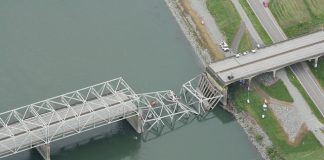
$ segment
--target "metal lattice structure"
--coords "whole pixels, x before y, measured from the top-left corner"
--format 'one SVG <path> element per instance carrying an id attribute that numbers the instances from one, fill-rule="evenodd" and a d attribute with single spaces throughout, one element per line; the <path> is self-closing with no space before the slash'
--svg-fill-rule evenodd
<path id="1" fill-rule="evenodd" d="M 118 121 L 131 117 L 139 115 L 138 108 L 133 102 L 138 100 L 139 98 L 135 93 L 122 78 L 118 78 L 81 89 L 45 100 L 2 113 L 0 115 L 0 157 L 7 156 L 13 154 L 39 146 L 89 130 L 95 128 Z"/>
<path id="2" fill-rule="evenodd" d="M 101 83 L 44 100 L 9 111 L 0 114 L 0 158 L 4 157 L 26 150 L 33 148 L 45 148 L 45 150 L 49 150 L 48 144 L 52 142 L 102 126 L 122 120 L 127 119 L 136 131 L 139 127 L 143 131 L 158 130 L 165 125 L 174 125 L 175 122 L 183 120 L 189 117 L 191 113 L 198 114 L 194 110 L 181 103 L 179 98 L 170 90 L 140 94 L 136 94 L 122 78 L 117 78 L 112 80 Z M 46 151 L 47 157 L 50 151 Z"/>
<path id="3" fill-rule="evenodd" d="M 173 123 L 180 120 L 185 117 L 188 117 L 191 113 L 195 113 L 195 111 L 191 109 L 179 101 L 179 98 L 175 95 L 173 91 L 169 90 L 166 91 L 154 92 L 137 95 L 139 96 L 139 100 L 137 104 L 138 107 L 140 108 L 141 114 L 143 121 L 143 128 L 147 128 L 146 130 L 156 129 L 157 130 L 168 123 Z"/>
<path id="4" fill-rule="evenodd" d="M 180 93 L 184 98 L 185 103 L 192 107 L 198 114 L 202 114 L 207 112 L 205 111 L 211 110 L 216 106 L 223 96 L 221 92 L 210 82 L 205 72 L 204 74 L 199 75 L 187 82 L 183 84 Z"/>

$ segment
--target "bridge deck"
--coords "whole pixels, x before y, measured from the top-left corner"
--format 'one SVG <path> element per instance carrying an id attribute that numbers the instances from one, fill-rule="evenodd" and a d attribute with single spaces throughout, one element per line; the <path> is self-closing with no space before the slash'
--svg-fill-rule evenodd
<path id="1" fill-rule="evenodd" d="M 24 124 L 20 123 L 14 123 L 9 126 L 12 128 L 18 128 L 11 130 L 13 136 L 8 136 L 4 134 L 0 134 L 0 152 L 3 156 L 6 152 L 9 154 L 18 147 L 20 147 L 19 151 L 24 149 L 23 148 L 29 149 L 31 144 L 35 146 L 42 144 L 49 138 L 53 140 L 62 138 L 79 132 L 82 130 L 86 130 L 89 128 L 93 128 L 93 126 L 97 126 L 105 124 L 112 119 L 117 119 L 121 117 L 130 116 L 135 116 L 137 108 L 129 98 L 123 94 L 119 94 L 119 97 L 122 97 L 124 103 L 120 103 L 116 102 L 117 96 L 115 94 L 106 96 L 101 99 L 96 99 L 89 101 L 84 104 L 78 104 L 77 105 L 70 107 L 74 109 L 65 108 L 57 110 L 54 116 L 53 112 L 44 113 L 40 115 L 43 120 L 49 120 L 44 123 L 51 123 L 46 128 L 35 125 L 33 125 L 39 123 L 39 119 L 37 117 L 33 117 L 24 120 Z M 5 127 L 0 128 L 0 133 L 4 133 L 8 132 Z M 30 132 L 19 130 L 19 128 L 27 128 Z M 108 109 L 102 105 L 105 103 L 109 105 Z M 62 120 L 64 116 L 64 122 Z"/>
<path id="2" fill-rule="evenodd" d="M 248 55 L 237 57 L 232 57 L 213 63 L 209 66 L 215 73 L 219 78 L 226 85 L 241 79 L 252 77 L 262 73 L 281 68 L 288 66 L 292 64 L 310 59 L 316 57 L 324 55 L 324 32 L 320 31 L 309 35 L 294 39 L 275 44 L 274 45 L 257 50 L 257 53 L 249 53 Z M 229 79 L 228 76 L 233 76 L 233 79 Z"/>

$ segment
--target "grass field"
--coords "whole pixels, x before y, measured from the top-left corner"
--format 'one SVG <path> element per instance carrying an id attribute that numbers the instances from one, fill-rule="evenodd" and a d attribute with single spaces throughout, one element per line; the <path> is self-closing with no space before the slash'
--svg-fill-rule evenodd
<path id="1" fill-rule="evenodd" d="M 319 82 L 322 88 L 324 89 L 324 59 L 320 59 L 318 63 L 318 64 L 317 68 L 314 68 L 314 62 L 308 63 L 310 67 L 312 72 Z"/>
<path id="2" fill-rule="evenodd" d="M 249 33 L 248 35 L 248 31 L 246 30 L 243 35 L 240 41 L 238 49 L 238 52 L 242 52 L 250 50 L 253 48 L 251 39 Z"/>
<path id="3" fill-rule="evenodd" d="M 324 22 L 324 0 L 271 0 L 269 6 L 271 11 L 284 31 L 288 37 L 293 37 L 314 31 L 319 30 Z"/>
<path id="4" fill-rule="evenodd" d="M 265 45 L 269 45 L 272 44 L 272 41 L 269 36 L 265 30 L 262 26 L 260 22 L 250 7 L 246 0 L 239 0 L 239 1 L 245 12 L 248 16 L 252 23 L 254 27 L 260 36 L 262 40 L 265 44 Z"/>
<path id="5" fill-rule="evenodd" d="M 312 111 L 319 121 L 323 123 L 324 125 L 324 118 L 316 106 L 307 93 L 293 73 L 290 68 L 287 68 L 287 71 L 288 77 L 291 83 L 297 88 L 304 98 L 305 100 L 308 104 Z"/>
<path id="6" fill-rule="evenodd" d="M 226 43 L 227 41 L 230 46 L 239 28 L 241 19 L 239 15 L 233 5 L 231 1 L 232 0 L 207 0 L 207 7 L 209 11 L 214 18 L 218 26 L 223 34 L 226 38 Z"/>
<path id="7" fill-rule="evenodd" d="M 274 147 L 278 151 L 272 159 L 283 159 L 294 160 L 298 159 L 321 160 L 318 158 L 324 157 L 324 149 L 316 139 L 312 133 L 308 131 L 300 137 L 300 141 L 295 144 L 288 144 L 287 137 L 274 116 L 270 111 L 265 112 L 266 118 L 262 119 L 261 115 L 263 112 L 261 108 L 263 102 L 263 98 L 259 94 L 254 91 L 250 91 L 249 94 L 250 100 L 250 104 L 247 104 L 246 99 L 248 95 L 247 90 L 241 86 L 237 84 L 233 84 L 230 88 L 230 95 L 231 99 L 235 106 L 238 106 L 239 110 L 243 110 L 248 112 L 255 118 L 257 122 L 263 129 L 267 134 L 273 143 Z"/>
<path id="8" fill-rule="evenodd" d="M 287 89 L 282 80 L 278 80 L 277 82 L 270 86 L 265 86 L 261 83 L 259 83 L 260 88 L 268 94 L 269 96 L 278 100 L 289 102 L 293 102 L 294 101 Z"/>

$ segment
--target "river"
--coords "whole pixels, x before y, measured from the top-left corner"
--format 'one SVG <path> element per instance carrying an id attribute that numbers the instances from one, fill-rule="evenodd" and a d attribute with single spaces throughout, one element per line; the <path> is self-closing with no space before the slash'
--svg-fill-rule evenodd
<path id="1" fill-rule="evenodd" d="M 1 0 L 0 5 L 0 107 L 1 112 L 101 82 L 122 76 L 137 93 L 171 89 L 178 92 L 182 84 L 202 72 L 203 68 L 189 43 L 163 0 L 30 0 L 26 1 L 12 0 Z M 126 122 L 120 122 L 69 138 L 52 144 L 52 160 L 59 160 L 198 160 L 251 160 L 260 159 L 260 155 L 252 145 L 243 131 L 233 117 L 228 113 L 217 107 L 205 120 L 194 119 L 176 129 L 159 136 L 147 135 L 151 138 L 138 136 Z M 35 150 L 20 153 L 4 159 L 13 160 L 36 160 L 41 159 Z"/>

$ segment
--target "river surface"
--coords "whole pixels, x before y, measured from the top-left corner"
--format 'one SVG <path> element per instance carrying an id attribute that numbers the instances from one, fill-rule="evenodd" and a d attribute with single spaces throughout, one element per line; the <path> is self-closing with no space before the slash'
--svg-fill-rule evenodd
<path id="1" fill-rule="evenodd" d="M 0 108 L 1 112 L 101 82 L 122 76 L 137 93 L 171 89 L 178 92 L 182 84 L 202 72 L 203 68 L 198 59 L 163 0 L 30 0 L 26 1 L 14 0 L 0 0 Z M 206 119 L 200 120 L 192 118 L 186 123 L 179 123 L 175 130 L 166 131 L 163 135 L 146 134 L 142 136 L 135 133 L 129 125 L 124 121 L 59 141 L 52 144 L 52 159 L 57 160 L 216 160 L 251 160 L 260 159 L 260 156 L 250 142 L 238 124 L 231 115 L 217 107 Z M 35 150 L 31 150 L 6 158 L 10 160 L 37 160 L 41 159 Z"/>

